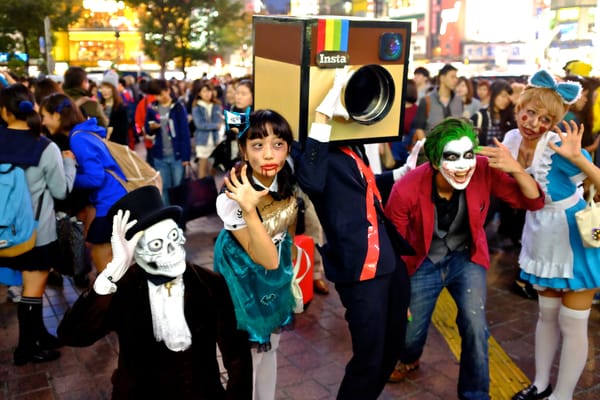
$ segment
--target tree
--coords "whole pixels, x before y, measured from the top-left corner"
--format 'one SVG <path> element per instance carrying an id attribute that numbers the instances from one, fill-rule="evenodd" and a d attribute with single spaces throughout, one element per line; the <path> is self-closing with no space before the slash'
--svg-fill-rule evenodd
<path id="1" fill-rule="evenodd" d="M 40 58 L 41 54 L 39 42 L 39 38 L 44 36 L 44 18 L 49 17 L 53 30 L 65 30 L 69 24 L 77 20 L 81 14 L 82 8 L 82 0 L 65 0 L 58 2 L 54 0 L 0 0 L 0 45 L 10 53 L 22 51 L 28 55 L 24 71 L 28 70 L 30 59 Z"/>
<path id="2" fill-rule="evenodd" d="M 243 6 L 238 0 L 126 0 L 127 4 L 140 8 L 140 30 L 143 35 L 144 53 L 159 64 L 163 78 L 166 70 L 167 61 L 176 60 L 184 73 L 191 60 L 208 60 L 215 55 L 240 45 L 249 39 L 251 29 L 248 25 L 246 30 L 239 29 L 234 23 L 244 19 Z"/>

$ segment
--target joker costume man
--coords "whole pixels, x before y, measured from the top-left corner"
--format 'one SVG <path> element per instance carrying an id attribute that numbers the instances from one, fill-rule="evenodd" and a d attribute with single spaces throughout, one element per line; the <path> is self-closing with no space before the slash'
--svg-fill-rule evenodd
<path id="1" fill-rule="evenodd" d="M 458 307 L 457 323 L 462 340 L 458 393 L 460 399 L 489 399 L 488 330 L 485 315 L 486 289 L 486 271 L 489 267 L 489 256 L 484 224 L 492 194 L 516 208 L 539 209 L 544 206 L 544 196 L 536 183 L 512 157 L 507 149 L 496 141 L 496 147 L 485 147 L 477 149 L 480 156 L 476 156 L 477 137 L 469 121 L 449 117 L 433 128 L 425 142 L 425 153 L 430 161 L 410 172 L 394 184 L 385 212 L 400 233 L 415 249 L 416 255 L 402 257 L 406 263 L 410 277 L 411 291 L 410 308 L 412 319 L 407 328 L 405 347 L 392 377 L 395 382 L 418 368 L 435 304 L 443 288 L 447 288 Z"/>
<path id="2" fill-rule="evenodd" d="M 112 399 L 252 399 L 252 364 L 247 334 L 237 329 L 233 304 L 226 283 L 221 275 L 186 262 L 185 237 L 176 222 L 181 217 L 181 208 L 175 206 L 165 207 L 158 189 L 148 186 L 132 191 L 116 203 L 109 212 L 113 219 L 113 231 L 111 240 L 113 259 L 97 278 L 92 288 L 82 294 L 65 316 L 58 329 L 58 337 L 67 345 L 79 347 L 89 346 L 113 330 L 119 338 L 119 352 L 118 365 L 112 376 L 113 388 Z M 228 375 L 226 387 L 221 384 L 221 376 L 217 359 L 217 343 Z"/>

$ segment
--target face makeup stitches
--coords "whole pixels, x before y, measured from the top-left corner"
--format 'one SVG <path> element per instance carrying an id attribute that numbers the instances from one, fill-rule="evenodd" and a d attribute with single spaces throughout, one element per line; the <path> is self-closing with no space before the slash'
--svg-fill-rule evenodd
<path id="1" fill-rule="evenodd" d="M 464 190 L 469 183 L 474 173 L 476 165 L 476 158 L 471 140 L 466 136 L 459 139 L 448 142 L 444 147 L 439 168 L 441 174 L 452 187 L 457 190 Z"/>

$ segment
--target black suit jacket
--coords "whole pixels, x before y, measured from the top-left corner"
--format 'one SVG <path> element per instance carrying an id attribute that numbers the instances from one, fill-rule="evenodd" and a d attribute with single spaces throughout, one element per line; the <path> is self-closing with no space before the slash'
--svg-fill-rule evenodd
<path id="1" fill-rule="evenodd" d="M 327 243 L 320 249 L 327 278 L 336 283 L 347 283 L 359 281 L 368 247 L 367 230 L 370 225 L 366 217 L 366 182 L 353 159 L 341 151 L 337 144 L 323 143 L 307 137 L 303 150 L 295 157 L 296 173 L 298 183 L 311 199 L 325 233 Z M 399 256 L 412 250 L 393 227 L 388 231 L 390 227 L 380 207 L 377 204 L 380 253 L 376 276 L 391 273 L 397 267 L 405 267 Z M 392 172 L 386 172 L 376 176 L 376 182 L 385 203 L 394 182 Z"/>
<path id="2" fill-rule="evenodd" d="M 188 263 L 184 276 L 185 291 L 184 298 L 184 313 L 192 335 L 192 346 L 183 352 L 172 352 L 161 342 L 157 342 L 154 337 L 148 293 L 148 285 L 142 269 L 134 264 L 117 284 L 117 293 L 100 296 L 91 289 L 83 293 L 64 317 L 58 328 L 59 339 L 69 346 L 89 346 L 110 332 L 115 330 L 119 340 L 119 353 L 118 366 L 113 375 L 113 399 L 202 399 L 211 400 L 252 398 L 252 363 L 248 338 L 245 332 L 237 330 L 234 309 L 226 283 L 221 275 Z M 217 342 L 228 374 L 227 389 L 222 386 L 216 350 Z"/>

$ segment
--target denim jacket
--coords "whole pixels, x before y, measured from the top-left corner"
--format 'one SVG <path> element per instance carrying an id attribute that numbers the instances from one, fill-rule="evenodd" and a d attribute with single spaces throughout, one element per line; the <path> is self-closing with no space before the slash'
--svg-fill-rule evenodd
<path id="1" fill-rule="evenodd" d="M 214 145 L 218 144 L 219 140 L 219 129 L 223 121 L 223 110 L 220 104 L 213 104 L 210 114 L 208 116 L 208 110 L 202 104 L 198 103 L 192 108 L 192 115 L 194 124 L 196 128 L 195 133 L 195 141 L 196 145 L 207 145 L 209 136 L 212 135 Z"/>
<path id="2" fill-rule="evenodd" d="M 178 160 L 185 161 L 189 161 L 191 156 L 191 143 L 189 127 L 187 117 L 187 113 L 183 104 L 175 100 L 170 107 L 168 128 L 171 139 L 175 157 Z M 154 146 L 149 150 L 154 158 L 163 159 L 163 150 L 162 135 L 158 134 L 154 138 Z M 154 101 L 148 109 L 146 116 L 145 126 L 146 132 L 150 132 L 149 121 L 157 121 L 156 117 L 158 114 L 158 102 Z"/>

